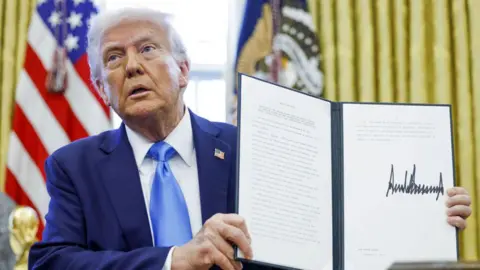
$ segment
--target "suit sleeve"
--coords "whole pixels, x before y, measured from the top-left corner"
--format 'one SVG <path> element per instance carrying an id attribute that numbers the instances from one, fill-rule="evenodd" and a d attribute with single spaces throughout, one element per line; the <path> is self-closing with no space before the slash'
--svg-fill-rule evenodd
<path id="1" fill-rule="evenodd" d="M 45 218 L 46 222 L 42 241 L 35 244 L 31 249 L 29 255 L 29 269 L 41 270 L 46 269 L 127 269 L 162 269 L 169 252 L 170 248 L 147 247 L 127 252 L 115 251 L 93 251 L 87 249 L 83 211 L 74 186 L 71 180 L 54 157 L 50 155 L 45 164 L 47 179 L 46 185 L 50 198 L 49 211 Z"/>

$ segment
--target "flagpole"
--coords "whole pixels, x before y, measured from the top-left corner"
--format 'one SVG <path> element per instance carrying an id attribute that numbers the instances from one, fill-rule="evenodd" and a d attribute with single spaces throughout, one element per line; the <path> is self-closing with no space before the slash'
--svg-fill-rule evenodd
<path id="1" fill-rule="evenodd" d="M 55 37 L 57 41 L 57 45 L 54 51 L 52 65 L 48 71 L 46 80 L 45 84 L 47 89 L 49 93 L 60 94 L 64 93 L 66 90 L 68 81 L 66 68 L 65 63 L 67 60 L 67 53 L 64 44 L 65 38 L 66 40 L 68 30 L 67 19 L 67 0 L 55 0 L 55 12 L 58 12 L 60 15 L 60 23 L 55 26 Z"/>

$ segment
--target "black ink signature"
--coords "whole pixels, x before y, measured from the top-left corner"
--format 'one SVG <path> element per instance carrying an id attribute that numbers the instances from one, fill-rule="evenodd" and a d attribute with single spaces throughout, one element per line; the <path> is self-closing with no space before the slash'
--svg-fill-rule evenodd
<path id="1" fill-rule="evenodd" d="M 438 200 L 440 194 L 444 195 L 444 189 L 443 182 L 442 173 L 440 173 L 439 182 L 438 186 L 419 185 L 415 183 L 415 179 L 416 167 L 414 163 L 413 167 L 413 171 L 410 176 L 410 180 L 407 186 L 407 177 L 408 171 L 405 171 L 405 178 L 403 184 L 396 184 L 394 181 L 394 167 L 392 163 L 390 176 L 387 190 L 386 197 L 388 197 L 391 190 L 391 196 L 395 193 L 418 194 L 422 195 L 429 194 L 437 194 L 436 200 Z"/>

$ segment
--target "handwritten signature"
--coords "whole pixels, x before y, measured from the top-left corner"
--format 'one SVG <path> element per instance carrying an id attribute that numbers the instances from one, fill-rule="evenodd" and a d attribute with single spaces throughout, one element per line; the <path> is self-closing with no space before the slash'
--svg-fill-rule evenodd
<path id="1" fill-rule="evenodd" d="M 442 173 L 440 173 L 439 180 L 439 184 L 436 186 L 431 186 L 420 184 L 415 183 L 416 166 L 414 163 L 413 167 L 413 171 L 410 175 L 410 179 L 407 184 L 408 169 L 405 173 L 404 184 L 395 183 L 394 167 L 392 163 L 391 169 L 386 196 L 387 198 L 390 192 L 392 196 L 395 193 L 415 194 L 422 195 L 433 194 L 437 193 L 436 200 L 438 201 L 439 196 L 445 192 L 444 188 L 443 183 Z"/>

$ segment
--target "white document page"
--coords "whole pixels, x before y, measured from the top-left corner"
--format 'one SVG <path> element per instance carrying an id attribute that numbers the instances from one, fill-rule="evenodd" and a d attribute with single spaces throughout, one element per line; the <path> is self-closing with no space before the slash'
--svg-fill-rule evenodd
<path id="1" fill-rule="evenodd" d="M 252 240 L 253 260 L 265 263 L 303 269 L 327 269 L 332 263 L 332 231 L 331 138 L 330 103 L 247 76 L 241 76 L 240 114 L 239 123 L 240 130 L 239 169 L 239 215 L 245 218 Z"/>
<path id="2" fill-rule="evenodd" d="M 457 260 L 456 229 L 447 223 L 447 219 L 445 202 L 447 197 L 446 190 L 454 185 L 454 179 L 450 113 L 449 106 L 435 106 L 363 104 L 344 104 L 343 109 L 344 164 L 344 190 L 345 270 L 385 270 L 395 261 Z"/>

